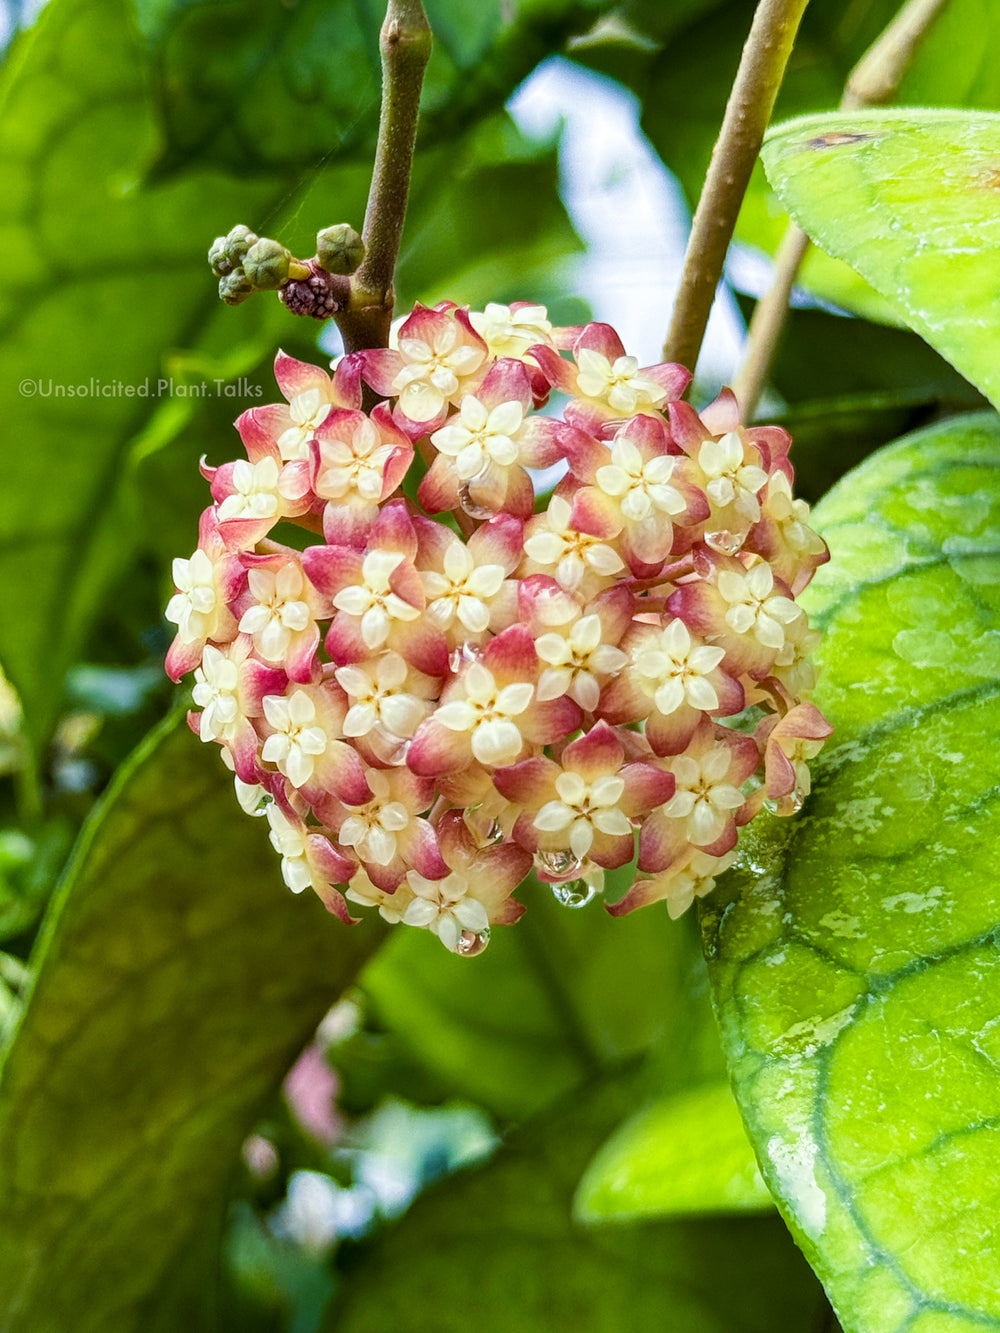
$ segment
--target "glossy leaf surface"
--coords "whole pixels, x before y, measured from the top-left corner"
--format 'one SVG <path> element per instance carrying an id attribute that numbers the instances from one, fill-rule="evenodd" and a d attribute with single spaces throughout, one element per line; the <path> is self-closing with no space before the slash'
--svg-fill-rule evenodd
<path id="1" fill-rule="evenodd" d="M 902 440 L 871 458 L 833 490 L 814 515 L 833 552 L 803 600 L 825 634 L 818 702 L 837 729 L 815 770 L 813 792 L 799 818 L 748 829 L 747 862 L 707 904 L 703 925 L 718 1012 L 739 1101 L 767 1181 L 850 1333 L 954 1333 L 1000 1325 L 1000 1200 L 996 1188 L 1000 1108 L 1000 968 L 996 946 L 1000 892 L 992 867 L 1000 842 L 995 810 L 1000 783 L 1000 629 L 1000 423 L 991 415 L 965 417 Z"/>

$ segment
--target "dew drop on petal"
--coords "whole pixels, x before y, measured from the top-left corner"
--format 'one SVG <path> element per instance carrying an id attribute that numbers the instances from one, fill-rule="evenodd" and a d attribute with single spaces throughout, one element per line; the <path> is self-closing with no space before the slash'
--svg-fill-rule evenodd
<path id="1" fill-rule="evenodd" d="M 489 474 L 485 471 L 470 479 L 460 482 L 458 490 L 459 501 L 464 512 L 475 519 L 488 520 L 499 510 L 504 498 L 503 493 L 497 494 L 496 488 L 486 485 Z"/>
<path id="2" fill-rule="evenodd" d="M 466 666 L 477 660 L 479 653 L 478 646 L 468 643 L 464 643 L 452 651 L 449 656 L 449 666 L 451 671 L 456 674 Z"/>
<path id="3" fill-rule="evenodd" d="M 556 875 L 565 877 L 577 874 L 584 863 L 570 850 L 561 850 L 557 851 L 540 851 L 535 854 L 535 867 L 547 874 Z"/>
<path id="4" fill-rule="evenodd" d="M 461 957 L 475 957 L 486 949 L 490 939 L 490 929 L 487 927 L 478 932 L 463 930 L 457 942 L 456 951 Z"/>
<path id="5" fill-rule="evenodd" d="M 772 814 L 778 814 L 780 810 L 780 802 L 769 798 L 764 801 L 763 805 L 765 810 Z"/>
<path id="6" fill-rule="evenodd" d="M 398 736 L 378 725 L 369 734 L 367 738 L 369 745 L 379 761 L 390 767 L 400 767 L 405 765 L 410 745 L 410 740 Z"/>
<path id="7" fill-rule="evenodd" d="M 560 905 L 575 909 L 585 907 L 597 896 L 597 888 L 583 879 L 574 879 L 555 884 L 550 886 L 555 899 Z"/>
<path id="8" fill-rule="evenodd" d="M 481 806 L 469 807 L 464 816 L 464 822 L 478 848 L 483 849 L 497 844 L 503 841 L 504 834 L 499 820 L 495 818 L 490 818 L 481 812 Z"/>
<path id="9" fill-rule="evenodd" d="M 713 550 L 721 554 L 734 555 L 738 553 L 742 547 L 746 534 L 736 534 L 726 530 L 705 533 L 704 541 Z"/>

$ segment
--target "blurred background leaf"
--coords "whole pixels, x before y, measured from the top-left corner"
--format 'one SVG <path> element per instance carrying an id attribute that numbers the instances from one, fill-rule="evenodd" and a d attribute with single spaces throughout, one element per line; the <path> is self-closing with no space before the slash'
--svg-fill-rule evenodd
<path id="1" fill-rule="evenodd" d="M 519 1132 L 489 1164 L 444 1182 L 418 1202 L 397 1228 L 359 1251 L 345 1271 L 346 1286 L 335 1300 L 328 1333 L 356 1333 L 375 1328 L 403 1328 L 418 1333 L 466 1333 L 472 1317 L 482 1333 L 584 1328 L 590 1333 L 615 1333 L 624 1328 L 669 1327 L 691 1333 L 769 1333 L 776 1328 L 812 1328 L 826 1305 L 820 1287 L 777 1219 L 693 1221 L 587 1229 L 571 1221 L 571 1201 L 579 1174 L 596 1147 L 642 1093 L 636 1079 L 621 1075 L 577 1094 Z"/>
<path id="2" fill-rule="evenodd" d="M 0 1182 L 0 1284 L 5 1328 L 33 1333 L 215 1328 L 218 1252 L 229 1181 L 254 1118 L 331 1003 L 382 939 L 377 921 L 352 930 L 330 929 L 322 907 L 311 893 L 290 903 L 267 844 L 264 822 L 233 818 L 230 784 L 220 781 L 218 756 L 199 746 L 179 717 L 152 736 L 123 773 L 90 825 L 48 921 L 27 1006 L 4 1060 L 0 1100 L 4 1169 Z"/>

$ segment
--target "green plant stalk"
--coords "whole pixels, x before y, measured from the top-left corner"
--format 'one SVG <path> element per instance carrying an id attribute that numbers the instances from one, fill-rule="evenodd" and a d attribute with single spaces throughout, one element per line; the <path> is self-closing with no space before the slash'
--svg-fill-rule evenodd
<path id="1" fill-rule="evenodd" d="M 432 47 L 432 34 L 421 0 L 389 0 L 380 35 L 382 95 L 377 147 L 362 236 L 366 250 L 364 261 L 352 279 L 350 304 L 335 316 L 348 352 L 387 345 L 394 303 L 393 277 L 404 223 L 423 78 Z"/>
<path id="2" fill-rule="evenodd" d="M 679 362 L 693 370 L 697 362 L 714 297 L 737 218 L 766 129 L 807 0 L 760 0 L 743 53 L 692 225 L 677 299 L 663 354 L 664 360 Z"/>
<path id="3" fill-rule="evenodd" d="M 740 405 L 743 420 L 750 422 L 753 418 L 786 322 L 793 286 L 810 244 L 809 238 L 796 224 L 790 223 L 776 256 L 771 286 L 756 306 L 751 320 L 743 362 L 732 386 Z M 894 99 L 904 76 L 934 21 L 943 10 L 949 0 L 908 0 L 857 63 L 848 77 L 840 106 L 846 110 L 882 105 Z"/>

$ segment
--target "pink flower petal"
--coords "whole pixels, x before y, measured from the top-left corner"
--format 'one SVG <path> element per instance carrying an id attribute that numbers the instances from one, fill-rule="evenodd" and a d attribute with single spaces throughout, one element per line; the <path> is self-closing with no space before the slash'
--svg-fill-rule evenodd
<path id="1" fill-rule="evenodd" d="M 418 501 L 429 515 L 459 508 L 459 482 L 452 460 L 445 455 L 438 454 L 420 483 L 417 494 Z"/>
<path id="2" fill-rule="evenodd" d="M 298 394 L 311 389 L 319 389 L 325 397 L 329 387 L 330 379 L 326 372 L 318 367 L 298 360 L 280 350 L 275 357 L 274 368 L 275 378 L 284 396 L 290 400 Z"/>
<path id="3" fill-rule="evenodd" d="M 321 546 L 309 546 L 302 554 L 303 569 L 310 580 L 319 591 L 329 597 L 335 596 L 342 588 L 362 583 L 363 556 L 359 551 L 350 547 L 337 545 Z"/>
<path id="4" fill-rule="evenodd" d="M 649 763 L 640 762 L 625 764 L 620 773 L 625 782 L 625 792 L 619 804 L 621 809 L 631 818 L 641 818 L 658 806 L 664 804 L 673 796 L 676 785 L 673 773 Z"/>
<path id="5" fill-rule="evenodd" d="M 578 354 L 581 349 L 586 348 L 597 352 L 607 358 L 612 363 L 627 353 L 617 333 L 610 325 L 597 322 L 591 322 L 583 327 L 573 347 L 574 354 Z"/>
<path id="6" fill-rule="evenodd" d="M 539 665 L 531 632 L 525 625 L 513 625 L 488 643 L 482 654 L 482 662 L 493 674 L 498 684 L 503 685 L 517 681 L 534 682 L 537 677 Z"/>
<path id="7" fill-rule="evenodd" d="M 417 775 L 434 777 L 464 768 L 472 760 L 468 734 L 452 731 L 437 722 L 432 716 L 420 724 L 410 744 L 407 754 L 407 765 Z"/>
<path id="8" fill-rule="evenodd" d="M 280 455 L 274 434 L 268 427 L 268 417 L 260 415 L 267 410 L 261 407 L 248 409 L 237 418 L 235 425 L 240 435 L 250 462 L 255 463 L 266 457 L 271 457 L 280 462 Z M 279 406 L 278 411 L 288 411 Z"/>
<path id="9" fill-rule="evenodd" d="M 391 349 L 369 349 L 357 353 L 362 377 L 380 396 L 386 398 L 394 394 L 394 381 L 404 364 L 403 359 L 399 352 Z"/>
<path id="10" fill-rule="evenodd" d="M 562 769 L 554 761 L 543 756 L 536 756 L 509 767 L 497 770 L 493 775 L 493 782 L 497 790 L 508 800 L 515 804 L 536 810 L 547 801 L 554 798 L 555 780 Z"/>
<path id="11" fill-rule="evenodd" d="M 449 670 L 449 648 L 446 636 L 426 615 L 419 620 L 395 623 L 390 637 L 392 646 L 416 669 L 431 677 L 444 677 Z"/>
<path id="12" fill-rule="evenodd" d="M 577 770 L 586 780 L 591 780 L 603 774 L 619 772 L 624 759 L 624 749 L 616 731 L 606 721 L 599 721 L 585 734 L 568 744 L 561 756 L 563 768 Z"/>
<path id="13" fill-rule="evenodd" d="M 510 358 L 504 357 L 498 359 L 491 367 L 476 393 L 477 399 L 490 410 L 505 402 L 518 401 L 527 412 L 532 403 L 532 390 L 525 367 L 520 361 Z"/>

